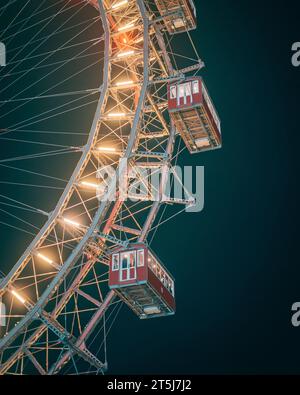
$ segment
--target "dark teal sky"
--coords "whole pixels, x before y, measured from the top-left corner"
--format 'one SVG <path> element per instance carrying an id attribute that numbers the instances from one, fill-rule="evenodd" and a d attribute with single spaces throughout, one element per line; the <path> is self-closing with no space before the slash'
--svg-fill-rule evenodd
<path id="1" fill-rule="evenodd" d="M 182 163 L 205 166 L 205 211 L 195 215 L 187 214 L 162 228 L 155 242 L 155 247 L 176 276 L 178 310 L 175 317 L 164 320 L 140 323 L 124 309 L 122 319 L 123 326 L 115 326 L 111 334 L 114 350 L 110 349 L 112 373 L 194 373 L 199 374 L 232 373 L 300 373 L 298 363 L 300 330 L 290 325 L 290 309 L 293 302 L 300 300 L 298 242 L 298 149 L 299 143 L 298 108 L 300 89 L 300 70 L 291 66 L 291 44 L 299 39 L 299 26 L 297 2 L 289 0 L 279 5 L 270 1 L 197 1 L 199 28 L 192 36 L 207 66 L 203 74 L 222 120 L 224 145 L 222 150 L 191 157 L 187 154 Z"/>
<path id="2" fill-rule="evenodd" d="M 172 318 L 144 321 L 140 321 L 124 306 L 117 322 L 110 332 L 108 346 L 110 368 L 109 373 L 137 374 L 158 373 L 186 374 L 247 373 L 299 373 L 299 349 L 300 329 L 291 327 L 291 305 L 300 299 L 300 274 L 298 244 L 299 158 L 298 97 L 300 93 L 300 70 L 291 66 L 291 44 L 299 39 L 299 7 L 295 0 L 289 0 L 277 6 L 273 1 L 246 1 L 196 0 L 199 28 L 192 36 L 206 65 L 203 75 L 222 120 L 223 138 L 223 149 L 195 156 L 184 153 L 180 164 L 205 166 L 205 211 L 195 214 L 185 214 L 161 227 L 153 244 L 154 249 L 176 278 L 177 314 Z"/>

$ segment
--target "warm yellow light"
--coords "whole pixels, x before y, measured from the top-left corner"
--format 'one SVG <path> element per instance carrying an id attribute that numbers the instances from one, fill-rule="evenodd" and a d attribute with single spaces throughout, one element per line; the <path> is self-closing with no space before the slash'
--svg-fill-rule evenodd
<path id="1" fill-rule="evenodd" d="M 105 152 L 116 152 L 116 149 L 112 147 L 98 147 L 98 151 Z"/>
<path id="2" fill-rule="evenodd" d="M 112 5 L 111 9 L 115 9 L 114 10 L 119 8 L 127 4 L 128 4 L 128 0 L 123 0 L 119 2 L 113 5 Z"/>
<path id="3" fill-rule="evenodd" d="M 79 184 L 83 186 L 97 189 L 99 185 L 98 185 L 94 183 L 83 181 Z"/>
<path id="4" fill-rule="evenodd" d="M 134 27 L 135 26 L 134 23 L 130 23 L 128 24 L 123 26 L 119 28 L 118 27 L 118 32 L 120 32 Z"/>
<path id="5" fill-rule="evenodd" d="M 125 86 L 133 84 L 133 81 L 132 80 L 128 80 L 128 81 L 117 82 L 116 85 L 118 87 Z"/>
<path id="6" fill-rule="evenodd" d="M 128 51 L 122 52 L 117 55 L 118 58 L 122 58 L 133 54 L 136 52 L 133 50 Z"/>
<path id="7" fill-rule="evenodd" d="M 113 118 L 117 118 L 124 117 L 127 115 L 124 113 L 110 113 L 109 112 L 108 117 Z"/>
<path id="8" fill-rule="evenodd" d="M 140 37 L 136 40 L 135 41 L 136 44 L 142 42 L 144 39 L 144 37 L 142 36 Z"/>
<path id="9" fill-rule="evenodd" d="M 67 218 L 63 218 L 64 222 L 71 225 L 76 227 L 80 227 L 81 225 L 78 223 L 74 221 Z"/>
<path id="10" fill-rule="evenodd" d="M 37 256 L 43 260 L 51 265 L 53 264 L 53 261 L 47 257 L 40 253 L 38 253 Z"/>
<path id="11" fill-rule="evenodd" d="M 25 304 L 25 302 L 26 302 L 24 298 L 19 295 L 16 291 L 12 290 L 11 292 L 13 296 L 17 299 L 23 304 Z"/>

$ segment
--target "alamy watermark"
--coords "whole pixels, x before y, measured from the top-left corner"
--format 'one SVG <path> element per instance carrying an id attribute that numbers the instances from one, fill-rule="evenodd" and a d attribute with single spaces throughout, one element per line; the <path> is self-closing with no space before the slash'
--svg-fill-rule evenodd
<path id="1" fill-rule="evenodd" d="M 100 202 L 107 201 L 116 201 L 116 200 L 137 202 L 144 201 L 163 202 L 173 204 L 181 204 L 186 206 L 186 212 L 199 212 L 203 210 L 204 206 L 204 166 L 199 166 L 195 167 L 189 166 L 179 167 L 181 166 L 171 166 L 157 162 L 151 163 L 147 162 L 138 164 L 131 165 L 127 159 L 123 158 L 119 160 L 119 165 L 117 170 L 111 166 L 105 166 L 100 168 L 97 172 L 97 179 L 100 181 L 96 189 L 98 198 Z"/>
<path id="2" fill-rule="evenodd" d="M 296 42 L 292 44 L 292 48 L 291 48 L 293 53 L 292 56 L 291 61 L 293 66 L 295 67 L 299 67 L 300 65 L 300 42 Z"/>
<path id="3" fill-rule="evenodd" d="M 6 66 L 6 47 L 4 43 L 0 42 L 0 67 L 2 67 Z"/>
<path id="4" fill-rule="evenodd" d="M 294 327 L 299 327 L 300 325 L 300 302 L 295 302 L 292 306 L 291 311 L 292 309 L 292 313 L 291 322 Z"/>

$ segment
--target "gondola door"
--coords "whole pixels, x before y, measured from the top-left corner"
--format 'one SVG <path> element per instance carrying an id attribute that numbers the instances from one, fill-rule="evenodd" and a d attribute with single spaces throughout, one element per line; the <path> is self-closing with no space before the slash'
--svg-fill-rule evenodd
<path id="1" fill-rule="evenodd" d="M 121 253 L 120 278 L 120 282 L 123 282 L 135 280 L 137 275 L 136 270 L 136 251 L 129 251 Z"/>
<path id="2" fill-rule="evenodd" d="M 191 81 L 183 83 L 179 85 L 178 84 L 177 101 L 177 107 L 179 108 L 183 106 L 192 105 L 193 103 L 193 97 L 192 92 Z"/>

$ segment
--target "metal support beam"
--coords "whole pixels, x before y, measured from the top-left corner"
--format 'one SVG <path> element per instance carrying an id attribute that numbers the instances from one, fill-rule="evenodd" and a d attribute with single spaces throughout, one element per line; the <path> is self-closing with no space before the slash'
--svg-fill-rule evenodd
<path id="1" fill-rule="evenodd" d="M 90 322 L 86 327 L 81 335 L 76 342 L 76 347 L 81 349 L 84 345 L 86 340 L 87 340 L 98 323 L 102 318 L 104 314 L 113 301 L 115 297 L 115 293 L 112 291 L 110 291 L 99 309 L 94 315 Z M 50 370 L 48 373 L 53 374 L 57 373 L 68 360 L 71 356 L 71 351 L 67 351 L 63 356 Z M 105 363 L 103 369 L 107 369 L 107 364 Z"/>
<path id="2" fill-rule="evenodd" d="M 0 296 L 4 291 L 30 260 L 32 252 L 38 250 L 41 243 L 45 240 L 68 203 L 74 190 L 74 186 L 79 180 L 81 175 L 91 156 L 92 150 L 96 142 L 100 125 L 99 121 L 102 109 L 107 99 L 106 94 L 110 79 L 109 70 L 110 40 L 110 31 L 109 31 L 105 12 L 103 6 L 103 2 L 99 0 L 99 5 L 104 31 L 105 42 L 104 61 L 103 79 L 102 90 L 98 103 L 87 143 L 84 148 L 82 155 L 70 179 L 66 188 L 54 210 L 50 215 L 49 219 L 18 261 L 0 284 Z M 96 212 L 89 229 L 85 234 L 64 263 L 60 270 L 35 305 L 4 338 L 0 339 L 0 352 L 6 349 L 19 335 L 26 326 L 36 318 L 37 314 L 41 313 L 43 307 L 63 280 L 66 274 L 80 255 L 88 241 L 94 234 L 94 230 L 108 208 L 109 202 L 104 202 Z"/>
<path id="3" fill-rule="evenodd" d="M 132 234 L 138 236 L 141 234 L 141 230 L 134 229 L 127 227 L 119 225 L 114 224 L 112 227 L 112 228 L 121 232 Z"/>
<path id="4" fill-rule="evenodd" d="M 25 351 L 25 353 L 37 370 L 41 375 L 47 375 L 47 373 L 34 356 L 27 348 Z"/>
<path id="5" fill-rule="evenodd" d="M 89 295 L 83 291 L 79 288 L 76 289 L 77 294 L 81 295 L 83 297 L 87 300 L 89 301 L 98 307 L 102 306 L 101 305 L 101 302 Z"/>
<path id="6" fill-rule="evenodd" d="M 118 239 L 115 237 L 108 234 L 106 234 L 99 232 L 98 235 L 100 238 L 106 240 L 115 244 L 118 245 L 122 246 L 126 248 L 128 244 L 128 241 L 125 241 Z"/>
<path id="7" fill-rule="evenodd" d="M 97 370 L 101 370 L 105 368 L 105 365 L 95 356 L 89 351 L 85 348 L 79 348 L 76 344 L 76 339 L 69 333 L 55 320 L 49 315 L 43 314 L 40 319 L 52 332 L 60 338 L 61 342 L 69 348 L 71 353 L 77 354 L 92 366 L 96 367 Z"/>
<path id="8" fill-rule="evenodd" d="M 170 156 L 166 153 L 156 152 L 136 151 L 133 155 L 133 156 L 138 157 L 150 158 L 162 160 L 167 160 L 169 157 Z"/>

